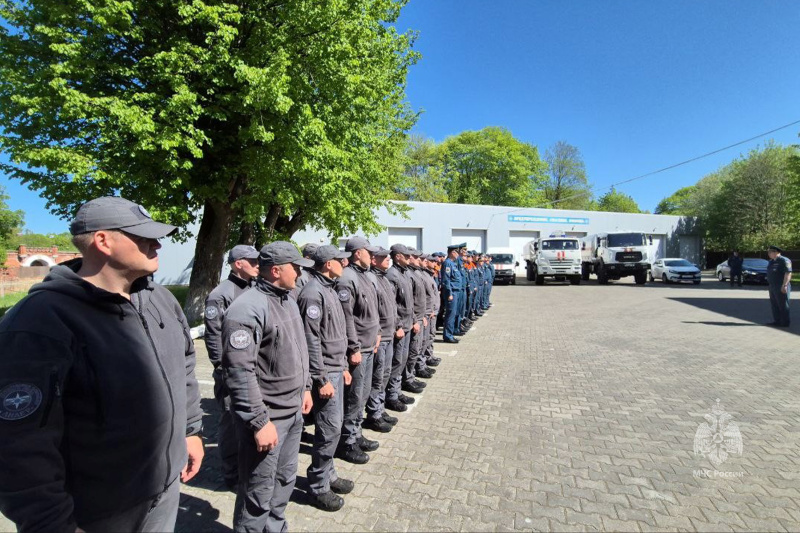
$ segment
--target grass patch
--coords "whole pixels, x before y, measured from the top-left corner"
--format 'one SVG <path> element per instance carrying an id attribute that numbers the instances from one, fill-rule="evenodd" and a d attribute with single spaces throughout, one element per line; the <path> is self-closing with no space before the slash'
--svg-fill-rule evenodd
<path id="1" fill-rule="evenodd" d="M 19 292 L 7 294 L 0 298 L 0 317 L 2 317 L 5 313 L 26 296 L 27 296 L 27 291 L 23 292 Z"/>

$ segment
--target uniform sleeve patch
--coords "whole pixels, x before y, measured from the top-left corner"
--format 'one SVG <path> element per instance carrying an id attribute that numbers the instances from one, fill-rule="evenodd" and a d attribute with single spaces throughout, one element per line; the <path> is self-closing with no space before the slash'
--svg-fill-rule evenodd
<path id="1" fill-rule="evenodd" d="M 213 306 L 207 306 L 205 310 L 205 314 L 206 318 L 214 320 L 219 314 L 219 311 L 217 307 Z"/>
<path id="2" fill-rule="evenodd" d="M 230 336 L 229 340 L 232 347 L 236 349 L 245 349 L 251 344 L 252 340 L 251 335 L 245 329 L 241 329 L 233 332 Z"/>
<path id="3" fill-rule="evenodd" d="M 450 269 L 451 271 L 450 267 L 446 267 L 446 273 L 450 273 Z"/>
<path id="4" fill-rule="evenodd" d="M 319 307 L 315 305 L 312 305 L 307 308 L 306 312 L 306 316 L 310 319 L 311 319 L 315 320 L 319 318 L 321 313 Z"/>
<path id="5" fill-rule="evenodd" d="M 0 419 L 7 421 L 16 421 L 27 417 L 34 413 L 42 403 L 42 394 L 40 389 L 34 385 L 19 383 L 9 385 L 0 390 Z"/>
<path id="6" fill-rule="evenodd" d="M 345 302 L 349 301 L 350 299 L 350 293 L 347 289 L 343 289 L 338 292 L 338 297 L 340 301 Z"/>

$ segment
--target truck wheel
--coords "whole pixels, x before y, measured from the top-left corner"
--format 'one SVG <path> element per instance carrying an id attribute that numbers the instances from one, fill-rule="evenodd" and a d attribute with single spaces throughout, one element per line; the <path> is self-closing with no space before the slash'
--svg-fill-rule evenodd
<path id="1" fill-rule="evenodd" d="M 652 272 L 653 271 L 648 271 L 649 279 L 650 282 L 654 282 L 654 278 Z"/>
<path id="2" fill-rule="evenodd" d="M 513 276 L 511 279 L 510 284 L 512 285 L 516 285 L 516 276 Z"/>
<path id="3" fill-rule="evenodd" d="M 643 285 L 645 284 L 647 280 L 646 273 L 645 271 L 640 271 L 642 272 L 638 272 L 634 273 L 634 279 L 636 284 L 639 285 Z"/>
<path id="4" fill-rule="evenodd" d="M 544 284 L 544 277 L 538 274 L 538 270 L 535 266 L 534 269 L 534 274 L 535 284 L 540 286 Z"/>
<path id="5" fill-rule="evenodd" d="M 608 284 L 609 280 L 608 274 L 604 266 L 600 264 L 597 269 L 597 273 L 598 283 L 602 285 Z"/>
<path id="6" fill-rule="evenodd" d="M 534 281 L 534 277 L 533 268 L 531 263 L 527 263 L 526 273 L 526 277 L 527 281 Z"/>
<path id="7" fill-rule="evenodd" d="M 590 276 L 590 268 L 588 264 L 583 263 L 581 269 L 581 276 L 582 280 L 587 281 L 589 280 Z"/>
<path id="8" fill-rule="evenodd" d="M 571 286 L 572 285 L 580 285 L 581 281 L 581 276 L 572 276 L 570 279 Z"/>

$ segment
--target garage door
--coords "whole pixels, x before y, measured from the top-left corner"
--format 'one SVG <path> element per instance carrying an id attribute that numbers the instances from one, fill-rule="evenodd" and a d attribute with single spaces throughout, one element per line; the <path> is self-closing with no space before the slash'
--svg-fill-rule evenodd
<path id="1" fill-rule="evenodd" d="M 453 229 L 451 235 L 451 244 L 458 244 L 466 242 L 468 250 L 475 250 L 482 253 L 486 251 L 485 247 L 486 237 L 486 230 L 481 230 Z"/>
<path id="2" fill-rule="evenodd" d="M 518 262 L 520 263 L 520 266 L 516 267 L 516 274 L 521 275 L 525 275 L 526 270 L 526 266 L 522 257 L 524 245 L 530 241 L 538 239 L 540 234 L 538 231 L 509 231 L 509 247 L 513 250 Z"/>
<path id="3" fill-rule="evenodd" d="M 388 238 L 389 246 L 396 244 L 403 244 L 407 246 L 421 250 L 423 245 L 422 240 L 422 228 L 390 228 L 388 230 Z"/>
<path id="4" fill-rule="evenodd" d="M 664 235 L 653 234 L 647 236 L 652 239 L 652 244 L 650 247 L 651 256 L 650 254 L 651 263 L 658 259 L 664 258 L 666 255 L 665 246 L 666 248 L 666 236 Z"/>
<path id="5" fill-rule="evenodd" d="M 699 238 L 695 236 L 679 235 L 679 243 L 680 257 L 686 259 L 695 264 L 699 264 L 700 256 Z"/>

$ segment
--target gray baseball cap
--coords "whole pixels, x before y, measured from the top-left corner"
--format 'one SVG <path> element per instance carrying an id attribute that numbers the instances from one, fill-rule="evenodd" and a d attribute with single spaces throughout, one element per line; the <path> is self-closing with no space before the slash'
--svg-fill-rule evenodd
<path id="1" fill-rule="evenodd" d="M 232 263 L 240 259 L 259 259 L 259 251 L 255 249 L 255 247 L 248 245 L 238 245 L 231 249 L 228 255 L 228 263 Z"/>
<path id="2" fill-rule="evenodd" d="M 375 252 L 373 252 L 373 255 L 378 256 L 385 256 L 390 254 L 390 250 L 386 249 L 381 246 L 377 246 L 378 250 Z"/>
<path id="3" fill-rule="evenodd" d="M 349 258 L 352 254 L 349 252 L 343 252 L 334 246 L 332 245 L 324 245 L 318 247 L 315 252 L 311 255 L 310 259 L 317 263 L 322 263 L 336 259 L 342 259 Z"/>
<path id="4" fill-rule="evenodd" d="M 414 257 L 420 257 L 424 254 L 423 253 L 421 250 L 410 248 L 408 252 L 408 253 Z"/>
<path id="5" fill-rule="evenodd" d="M 390 248 L 390 252 L 395 253 L 397 253 L 405 255 L 410 255 L 411 250 L 405 245 L 401 243 L 393 244 Z"/>
<path id="6" fill-rule="evenodd" d="M 168 236 L 177 230 L 176 226 L 160 223 L 153 220 L 147 210 L 142 206 L 121 197 L 102 197 L 87 202 L 82 205 L 70 225 L 70 231 L 72 235 L 82 234 L 102 230 L 120 230 L 136 236 L 151 239 L 158 239 Z"/>
<path id="7" fill-rule="evenodd" d="M 259 260 L 260 264 L 270 266 L 290 263 L 301 266 L 308 267 L 314 266 L 314 262 L 309 259 L 304 259 L 294 245 L 286 241 L 276 241 L 264 246 L 261 250 L 259 256 Z"/>
<path id="8" fill-rule="evenodd" d="M 303 257 L 310 258 L 313 253 L 318 249 L 320 245 L 316 243 L 306 243 L 301 249 Z"/>
<path id="9" fill-rule="evenodd" d="M 365 249 L 371 253 L 375 253 L 379 248 L 379 247 L 371 245 L 367 239 L 362 237 L 357 236 L 349 238 L 345 245 L 345 251 L 352 252 L 361 249 Z"/>

